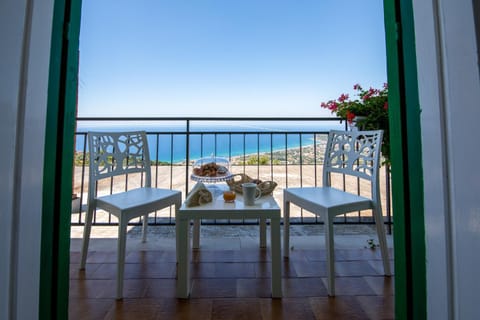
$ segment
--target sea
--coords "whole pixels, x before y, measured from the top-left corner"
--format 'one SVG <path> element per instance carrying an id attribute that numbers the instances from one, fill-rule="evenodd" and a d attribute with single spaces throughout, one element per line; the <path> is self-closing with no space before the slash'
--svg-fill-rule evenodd
<path id="1" fill-rule="evenodd" d="M 218 121 L 203 121 L 199 123 L 193 122 L 189 124 L 189 159 L 193 161 L 202 158 L 213 156 L 229 158 L 243 155 L 260 154 L 313 145 L 318 138 L 318 134 L 327 134 L 330 129 L 345 130 L 345 122 L 335 121 L 314 121 L 310 122 L 274 121 L 230 121 L 226 122 Z M 75 150 L 79 152 L 88 151 L 88 146 L 86 142 L 86 132 L 91 131 L 128 131 L 143 130 L 147 132 L 151 160 L 166 163 L 181 163 L 186 161 L 187 143 L 187 129 L 185 121 L 164 121 L 158 122 L 132 121 L 128 122 L 110 121 L 87 122 L 79 121 L 77 127 Z"/>

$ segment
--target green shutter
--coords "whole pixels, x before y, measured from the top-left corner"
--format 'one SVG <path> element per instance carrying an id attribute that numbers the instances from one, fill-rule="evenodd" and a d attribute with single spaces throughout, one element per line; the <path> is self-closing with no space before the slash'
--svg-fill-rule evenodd
<path id="1" fill-rule="evenodd" d="M 41 257 L 40 300 L 39 319 L 68 319 L 69 265 L 70 227 L 72 180 L 73 142 L 76 112 L 78 64 L 78 54 L 81 4 L 81 0 L 55 0 L 54 7 L 50 63 L 47 114 L 46 125 L 44 178 L 43 191 Z"/>
<path id="2" fill-rule="evenodd" d="M 413 10 L 411 1 L 389 0 L 384 0 L 387 53 L 387 67 L 389 86 L 389 109 L 391 138 L 394 228 L 395 266 L 395 319 L 426 319 L 426 276 L 425 253 L 425 233 L 423 199 L 423 178 L 421 144 L 420 111 L 418 96 Z"/>

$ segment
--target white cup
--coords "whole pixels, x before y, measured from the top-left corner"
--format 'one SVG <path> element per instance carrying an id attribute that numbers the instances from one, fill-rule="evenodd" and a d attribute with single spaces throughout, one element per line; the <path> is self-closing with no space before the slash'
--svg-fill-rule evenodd
<path id="1" fill-rule="evenodd" d="M 261 196 L 261 191 L 258 187 L 256 183 L 243 183 L 242 185 L 242 189 L 244 201 L 244 204 L 250 206 L 254 205 L 256 200 L 258 200 Z"/>

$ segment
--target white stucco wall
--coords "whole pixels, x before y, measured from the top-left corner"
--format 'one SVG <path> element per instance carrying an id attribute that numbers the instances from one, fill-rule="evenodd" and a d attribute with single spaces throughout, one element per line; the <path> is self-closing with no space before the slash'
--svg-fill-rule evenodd
<path id="1" fill-rule="evenodd" d="M 9 308 L 11 260 L 10 259 L 12 252 L 11 248 L 14 183 L 14 173 L 16 127 L 18 108 L 18 88 L 21 65 L 21 51 L 23 36 L 23 26 L 25 11 L 25 1 L 12 1 L 0 1 L 0 39 L 1 43 L 0 58 L 0 108 L 2 116 L 0 118 L 0 149 L 2 153 L 0 160 L 0 176 L 1 180 L 0 187 L 0 251 L 4 258 L 0 259 L 0 319 L 8 319 Z"/>
<path id="2" fill-rule="evenodd" d="M 414 1 L 417 58 L 421 113 L 426 231 L 427 255 L 427 283 L 428 319 L 480 319 L 480 308 L 478 302 L 478 291 L 480 280 L 477 273 L 480 266 L 480 176 L 476 163 L 480 157 L 478 134 L 476 129 L 480 113 L 480 87 L 472 4 L 471 0 L 436 0 L 432 1 Z"/>
<path id="3" fill-rule="evenodd" d="M 0 107 L 1 111 L 0 122 L 0 149 L 2 153 L 0 160 L 0 249 L 2 255 L 0 262 L 0 319 L 34 319 L 38 318 L 39 283 L 43 164 L 46 108 L 47 104 L 48 73 L 50 54 L 50 43 L 53 8 L 53 0 L 6 0 L 0 2 Z"/>

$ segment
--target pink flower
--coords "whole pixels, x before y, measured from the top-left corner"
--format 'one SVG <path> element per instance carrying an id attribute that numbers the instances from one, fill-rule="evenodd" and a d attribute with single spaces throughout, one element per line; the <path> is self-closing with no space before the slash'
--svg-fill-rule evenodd
<path id="1" fill-rule="evenodd" d="M 387 100 L 384 104 L 384 107 L 383 105 L 384 110 L 388 110 L 388 102 Z"/>
<path id="2" fill-rule="evenodd" d="M 347 94 L 342 94 L 338 99 L 338 101 L 342 103 L 348 99 L 349 97 L 349 95 Z"/>
<path id="3" fill-rule="evenodd" d="M 335 112 L 338 108 L 338 104 L 336 102 L 332 101 L 330 101 L 328 108 L 333 112 Z"/>
<path id="4" fill-rule="evenodd" d="M 362 90 L 361 86 L 359 85 L 361 84 L 355 84 L 353 87 L 354 90 Z"/>

